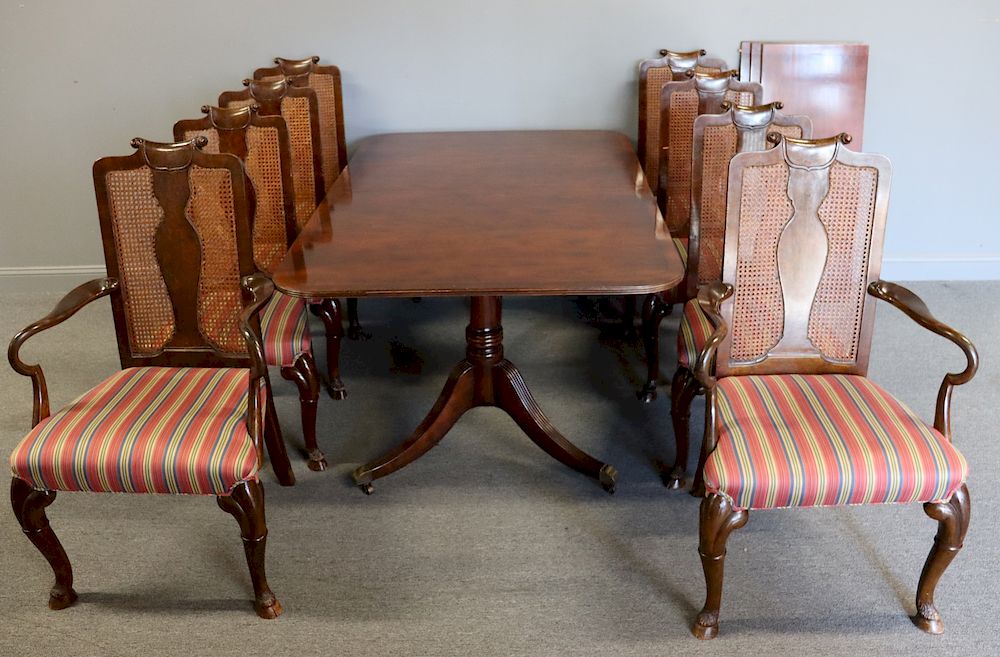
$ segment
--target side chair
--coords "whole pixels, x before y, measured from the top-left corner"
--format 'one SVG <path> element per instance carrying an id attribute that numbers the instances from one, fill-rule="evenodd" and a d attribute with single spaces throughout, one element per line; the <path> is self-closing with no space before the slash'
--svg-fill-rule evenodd
<path id="1" fill-rule="evenodd" d="M 206 152 L 222 152 L 234 155 L 243 162 L 255 201 L 253 212 L 253 242 L 255 263 L 259 270 L 269 275 L 284 256 L 298 232 L 294 219 L 294 197 L 290 163 L 291 152 L 285 120 L 279 116 L 260 116 L 256 105 L 246 107 L 202 107 L 203 118 L 178 121 L 174 126 L 174 139 L 181 140 L 204 136 L 208 141 Z M 305 301 L 280 293 L 275 293 L 263 311 L 261 325 L 266 360 L 269 366 L 279 367 L 283 378 L 294 381 L 299 391 L 303 435 L 310 469 L 323 471 L 327 465 L 324 454 L 317 446 L 316 419 L 320 382 L 313 355 Z M 328 391 L 334 399 L 342 399 L 346 392 L 339 373 L 339 352 L 343 331 L 337 299 L 327 299 L 321 304 L 319 315 L 324 321 L 327 344 Z"/>
<path id="2" fill-rule="evenodd" d="M 700 115 L 695 120 L 692 141 L 692 182 L 691 217 L 685 276 L 675 295 L 686 300 L 677 339 L 678 367 L 674 375 L 671 390 L 671 411 L 676 447 L 674 467 L 665 475 L 665 484 L 672 488 L 683 486 L 688 454 L 688 424 L 692 399 L 702 391 L 690 371 L 711 328 L 695 299 L 699 285 L 720 280 L 724 242 L 729 166 L 732 158 L 738 153 L 764 150 L 773 146 L 766 138 L 768 133 L 776 132 L 792 138 L 808 138 L 812 136 L 811 120 L 807 116 L 782 114 L 780 101 L 758 106 L 742 106 L 725 101 L 722 113 Z M 645 401 L 652 401 L 656 396 L 659 373 L 659 326 L 668 309 L 660 297 L 653 295 L 651 308 L 646 309 L 643 330 L 648 372 L 647 381 L 639 395 Z"/>
<path id="3" fill-rule="evenodd" d="M 924 302 L 906 288 L 879 279 L 890 179 L 890 164 L 886 157 L 850 151 L 843 135 L 819 140 L 795 140 L 776 133 L 768 136 L 778 146 L 770 151 L 739 153 L 730 164 L 724 259 L 721 280 L 699 288 L 698 301 L 713 327 L 693 370 L 706 395 L 705 433 L 695 488 L 704 494 L 699 515 L 699 550 L 707 586 L 706 601 L 692 628 L 694 635 L 707 640 L 718 634 L 726 543 L 731 533 L 747 524 L 750 510 L 866 504 L 922 503 L 926 514 L 938 522 L 938 531 L 917 585 L 915 625 L 929 633 L 942 633 L 944 624 L 933 600 L 939 578 L 962 547 L 970 516 L 967 461 L 951 442 L 950 403 L 954 387 L 972 380 L 979 364 L 976 349 L 966 337 L 932 317 Z M 884 300 L 927 329 L 955 343 L 968 360 L 964 371 L 946 374 L 939 390 L 933 425 L 929 425 L 867 376 L 877 299 Z"/>
<path id="4" fill-rule="evenodd" d="M 716 73 L 699 73 L 688 71 L 684 80 L 665 83 L 660 94 L 661 117 L 660 136 L 664 146 L 660 160 L 659 173 L 660 206 L 676 247 L 683 263 L 687 263 L 691 228 L 692 166 L 694 123 L 700 115 L 722 113 L 724 103 L 754 106 L 759 104 L 764 92 L 759 84 L 741 82 L 735 79 L 736 70 L 729 70 Z M 686 302 L 684 283 L 671 290 L 646 296 L 641 313 L 644 335 L 649 336 L 652 324 L 658 325 L 663 315 L 671 313 L 673 304 Z M 652 386 L 648 381 L 637 394 L 641 401 L 648 403 L 655 399 L 655 378 Z M 647 352 L 647 365 L 657 361 Z M 646 347 L 650 346 L 647 336 Z"/>
<path id="5" fill-rule="evenodd" d="M 638 138 L 637 149 L 645 176 L 655 197 L 659 198 L 659 162 L 663 145 L 660 139 L 660 95 L 663 85 L 674 80 L 684 80 L 684 74 L 691 69 L 697 72 L 717 72 L 729 69 L 727 65 L 722 59 L 707 57 L 705 49 L 686 52 L 680 52 L 662 49 L 659 57 L 643 60 L 639 65 L 638 100 Z"/>
<path id="6" fill-rule="evenodd" d="M 333 183 L 347 164 L 347 159 L 341 73 L 337 66 L 319 64 L 319 55 L 301 59 L 273 58 L 275 66 L 256 69 L 253 73 L 254 80 L 274 81 L 284 78 L 294 86 L 303 86 L 313 89 L 317 95 L 319 116 L 323 174 L 328 187 Z M 357 298 L 347 298 L 348 337 L 354 340 L 370 337 L 362 329 L 359 318 Z"/>
<path id="7" fill-rule="evenodd" d="M 32 429 L 10 455 L 12 507 L 24 533 L 51 565 L 56 578 L 47 603 L 52 610 L 67 608 L 77 599 L 70 562 L 44 511 L 61 491 L 214 495 L 221 509 L 234 516 L 239 524 L 254 591 L 257 615 L 274 619 L 283 610 L 265 580 L 266 529 L 263 486 L 259 479 L 265 442 L 280 483 L 290 485 L 295 481 L 275 422 L 257 316 L 274 289 L 271 282 L 254 273 L 244 173 L 237 157 L 201 152 L 205 139 L 163 145 L 135 138 L 133 155 L 98 159 L 93 171 L 108 276 L 81 285 L 64 297 L 50 314 L 19 332 L 10 343 L 7 355 L 14 371 L 31 378 L 33 391 Z M 64 322 L 87 304 L 103 297 L 110 297 L 122 369 L 52 415 L 42 367 L 22 361 L 19 349 L 31 336 Z"/>

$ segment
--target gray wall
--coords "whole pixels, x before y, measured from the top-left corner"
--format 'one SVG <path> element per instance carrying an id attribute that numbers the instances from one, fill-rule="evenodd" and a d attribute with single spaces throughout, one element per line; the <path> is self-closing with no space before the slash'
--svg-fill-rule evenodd
<path id="1" fill-rule="evenodd" d="M 278 54 L 294 58 L 317 53 L 343 69 L 348 141 L 378 132 L 496 128 L 613 128 L 635 137 L 635 63 L 660 48 L 705 48 L 735 64 L 740 39 L 861 41 L 871 43 L 865 149 L 890 155 L 895 168 L 886 253 L 886 275 L 903 278 L 1000 278 L 1000 230 L 996 203 L 1000 123 L 992 118 L 968 120 L 1000 109 L 1000 3 L 995 0 L 842 0 L 821 3 L 786 0 L 716 2 L 726 8 L 684 17 L 679 8 L 698 4 L 651 0 L 444 0 L 134 1 L 117 0 L 61 1 L 5 0 L 0 7 L 0 226 L 0 275 L 21 272 L 21 268 L 88 267 L 103 263 L 89 166 L 101 155 L 128 153 L 131 136 L 167 140 L 174 119 L 197 116 L 199 107 Z"/>

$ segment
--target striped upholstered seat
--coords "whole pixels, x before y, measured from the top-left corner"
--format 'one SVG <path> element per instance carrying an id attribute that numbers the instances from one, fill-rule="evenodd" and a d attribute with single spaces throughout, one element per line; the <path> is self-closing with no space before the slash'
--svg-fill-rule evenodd
<path id="1" fill-rule="evenodd" d="M 308 329 L 306 304 L 304 300 L 276 292 L 261 314 L 262 338 L 268 365 L 285 367 L 294 366 L 296 358 L 303 353 L 309 353 L 311 348 L 311 337 Z"/>
<path id="2" fill-rule="evenodd" d="M 831 375 L 758 375 L 728 377 L 718 380 L 718 445 L 705 463 L 704 478 L 707 491 L 723 493 L 739 509 L 942 501 L 949 499 L 964 482 L 968 469 L 964 457 L 941 435 L 876 384 L 861 376 Z"/>
<path id="3" fill-rule="evenodd" d="M 138 367 L 121 370 L 64 408 L 39 423 L 17 446 L 10 459 L 13 475 L 38 489 L 76 491 L 199 494 L 227 495 L 235 485 L 243 481 L 256 479 L 257 455 L 246 425 L 248 370 L 236 368 L 190 368 Z"/>
<path id="4" fill-rule="evenodd" d="M 674 237 L 673 241 L 678 251 L 682 264 L 682 268 L 686 270 L 688 258 L 688 238 L 678 237 Z"/>
<path id="5" fill-rule="evenodd" d="M 689 369 L 693 367 L 701 350 L 714 330 L 714 326 L 702 310 L 701 306 L 695 298 L 685 304 L 677 339 L 677 352 L 679 365 Z"/>

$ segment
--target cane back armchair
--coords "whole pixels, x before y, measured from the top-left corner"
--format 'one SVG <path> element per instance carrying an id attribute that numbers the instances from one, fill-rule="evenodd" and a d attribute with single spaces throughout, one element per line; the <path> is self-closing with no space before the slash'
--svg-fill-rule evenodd
<path id="1" fill-rule="evenodd" d="M 660 57 L 641 61 L 639 65 L 638 106 L 638 138 L 637 149 L 645 176 L 653 194 L 659 199 L 659 164 L 662 145 L 660 139 L 660 93 L 664 84 L 676 80 L 683 80 L 686 72 L 690 70 L 698 72 L 718 72 L 728 69 L 727 65 L 722 59 L 705 57 L 706 50 L 698 50 L 687 52 L 679 52 L 663 49 L 660 53 Z"/>
<path id="2" fill-rule="evenodd" d="M 49 608 L 62 609 L 76 601 L 71 564 L 44 513 L 59 491 L 78 491 L 212 495 L 239 523 L 254 589 L 257 614 L 274 619 L 282 609 L 268 586 L 264 570 L 266 535 L 263 488 L 258 478 L 265 441 L 279 479 L 287 485 L 294 481 L 280 438 L 276 437 L 257 315 L 274 288 L 266 278 L 254 275 L 243 169 L 235 156 L 202 153 L 193 142 L 161 144 L 136 139 L 132 156 L 103 158 L 95 163 L 93 173 L 108 275 L 75 288 L 45 317 L 16 334 L 7 352 L 13 370 L 31 378 L 33 389 L 32 429 L 11 454 L 13 510 L 24 532 L 51 565 L 56 580 L 49 597 Z M 104 296 L 110 297 L 122 369 L 53 415 L 42 368 L 22 361 L 19 348 L 33 335 L 67 320 L 85 305 Z"/>
<path id="3" fill-rule="evenodd" d="M 808 138 L 812 137 L 811 120 L 806 116 L 782 114 L 780 102 L 757 106 L 742 106 L 725 101 L 722 113 L 699 115 L 695 121 L 692 140 L 692 182 L 691 219 L 685 277 L 680 286 L 680 296 L 693 300 L 700 284 L 720 280 L 724 242 L 729 162 L 737 153 L 765 150 L 773 145 L 765 138 L 769 132 L 776 132 L 792 138 Z M 671 412 L 676 440 L 675 465 L 666 475 L 665 482 L 670 487 L 682 486 L 688 451 L 688 418 L 693 397 L 701 391 L 690 370 L 711 328 L 696 301 L 687 301 L 678 336 L 678 368 L 674 376 L 671 394 Z M 659 327 L 668 307 L 659 296 L 648 296 L 643 333 L 649 376 L 639 396 L 646 402 L 655 400 L 659 371 Z"/>
<path id="4" fill-rule="evenodd" d="M 923 302 L 909 290 L 879 279 L 891 166 L 885 157 L 846 150 L 842 136 L 820 140 L 793 140 L 774 133 L 777 147 L 769 151 L 738 154 L 730 165 L 724 261 L 721 281 L 702 286 L 697 299 L 714 327 L 694 370 L 707 395 L 700 488 L 705 492 L 700 511 L 699 548 L 707 586 L 706 601 L 692 628 L 698 638 L 713 638 L 718 631 L 726 543 L 730 533 L 746 524 L 750 510 L 854 504 L 922 503 L 927 514 L 940 525 L 917 586 L 915 624 L 929 633 L 944 631 L 933 597 L 937 581 L 962 546 L 969 519 L 968 465 L 951 441 L 950 406 L 953 388 L 972 379 L 979 363 L 976 351 L 970 340 L 933 318 Z M 933 426 L 928 424 L 867 377 L 876 298 L 885 300 L 925 328 L 952 341 L 963 350 L 968 362 L 963 372 L 946 374 L 940 388 Z"/>
<path id="5" fill-rule="evenodd" d="M 284 119 L 279 116 L 260 116 L 255 106 L 222 108 L 203 106 L 203 118 L 178 121 L 174 126 L 174 139 L 181 140 L 204 136 L 208 141 L 205 151 L 227 153 L 237 156 L 243 163 L 255 200 L 253 212 L 253 244 L 255 264 L 260 271 L 270 274 L 284 256 L 297 233 L 294 217 L 294 194 L 292 190 L 289 139 Z M 261 326 L 267 364 L 280 368 L 283 379 L 295 381 L 299 392 L 303 433 L 310 469 L 325 470 L 326 462 L 316 440 L 316 415 L 319 392 L 319 380 L 313 355 L 305 301 L 276 292 L 262 313 Z M 334 398 L 343 398 L 345 390 L 339 375 L 339 349 L 343 331 L 337 301 L 332 299 L 321 303 L 319 313 L 325 324 L 327 343 L 328 388 Z"/>

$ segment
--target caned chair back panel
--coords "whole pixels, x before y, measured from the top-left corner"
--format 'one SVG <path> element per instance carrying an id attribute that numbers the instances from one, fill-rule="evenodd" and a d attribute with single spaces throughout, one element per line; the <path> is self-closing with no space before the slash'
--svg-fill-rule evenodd
<path id="1" fill-rule="evenodd" d="M 724 112 L 717 114 L 704 114 L 697 117 L 694 124 L 692 144 L 692 205 L 686 280 L 687 298 L 694 298 L 698 286 L 721 279 L 726 217 L 727 190 L 730 160 L 738 153 L 766 150 L 774 145 L 767 140 L 767 134 L 775 132 L 794 139 L 808 139 L 812 137 L 811 119 L 805 116 L 788 116 L 780 112 L 781 103 L 777 102 L 759 106 L 744 106 L 728 103 L 723 103 Z"/>
<path id="2" fill-rule="evenodd" d="M 322 160 L 318 103 L 315 92 L 309 88 L 292 86 L 284 79 L 271 80 L 244 80 L 244 90 L 223 92 L 219 98 L 219 107 L 241 107 L 257 105 L 262 116 L 278 115 L 284 119 L 289 134 L 292 158 L 291 163 L 295 202 L 295 221 L 297 228 L 301 229 L 324 196 L 326 191 L 322 169 Z"/>
<path id="3" fill-rule="evenodd" d="M 659 58 L 643 60 L 639 66 L 639 95 L 638 138 L 637 149 L 642 162 L 643 171 L 655 196 L 658 194 L 660 152 L 662 144 L 660 138 L 660 92 L 664 84 L 676 80 L 684 80 L 684 74 L 691 69 L 697 72 L 719 72 L 727 69 L 726 63 L 722 59 L 705 57 L 705 50 L 678 52 L 661 49 Z"/>
<path id="4" fill-rule="evenodd" d="M 663 197 L 667 224 L 674 237 L 688 237 L 691 214 L 692 140 L 695 119 L 701 114 L 715 114 L 721 112 L 723 103 L 727 101 L 742 105 L 758 105 L 763 94 L 760 84 L 741 82 L 732 77 L 736 71 L 724 71 L 717 73 L 689 73 L 686 80 L 667 83 L 662 89 L 660 98 L 661 114 L 660 136 L 664 148 L 661 153 L 660 176 L 660 192 Z"/>
<path id="5" fill-rule="evenodd" d="M 130 156 L 101 158 L 93 165 L 94 182 L 108 274 L 120 282 L 120 293 L 111 296 L 122 366 L 248 366 L 249 360 L 240 328 L 240 314 L 244 306 L 241 278 L 254 273 L 244 174 L 239 160 L 232 155 L 204 153 L 193 141 L 162 144 L 137 139 L 132 142 L 137 151 Z"/>
<path id="6" fill-rule="evenodd" d="M 735 292 L 722 304 L 722 316 L 730 328 L 717 353 L 717 375 L 780 373 L 835 373 L 866 374 L 874 319 L 874 298 L 867 294 L 868 285 L 879 278 L 891 172 L 888 160 L 884 156 L 854 152 L 844 147 L 849 140 L 847 135 L 812 141 L 781 138 L 777 147 L 769 151 L 740 153 L 730 163 L 723 281 L 732 285 Z"/>
<path id="7" fill-rule="evenodd" d="M 320 139 L 324 180 L 330 186 L 347 164 L 346 140 L 345 136 L 341 76 L 339 68 L 335 66 L 320 66 L 318 56 L 298 60 L 275 58 L 276 66 L 254 70 L 254 80 L 276 80 L 286 77 L 293 85 L 306 86 L 314 90 L 317 96 L 321 133 Z"/>
<path id="8" fill-rule="evenodd" d="M 252 220 L 254 260 L 260 270 L 270 273 L 283 257 L 297 234 L 292 176 L 290 141 L 284 119 L 279 116 L 261 116 L 255 106 L 225 108 L 205 106 L 201 109 L 205 114 L 203 118 L 178 121 L 174 126 L 174 138 L 179 141 L 204 136 L 209 141 L 203 150 L 213 153 L 227 153 L 237 156 L 243 163 L 252 187 Z"/>

